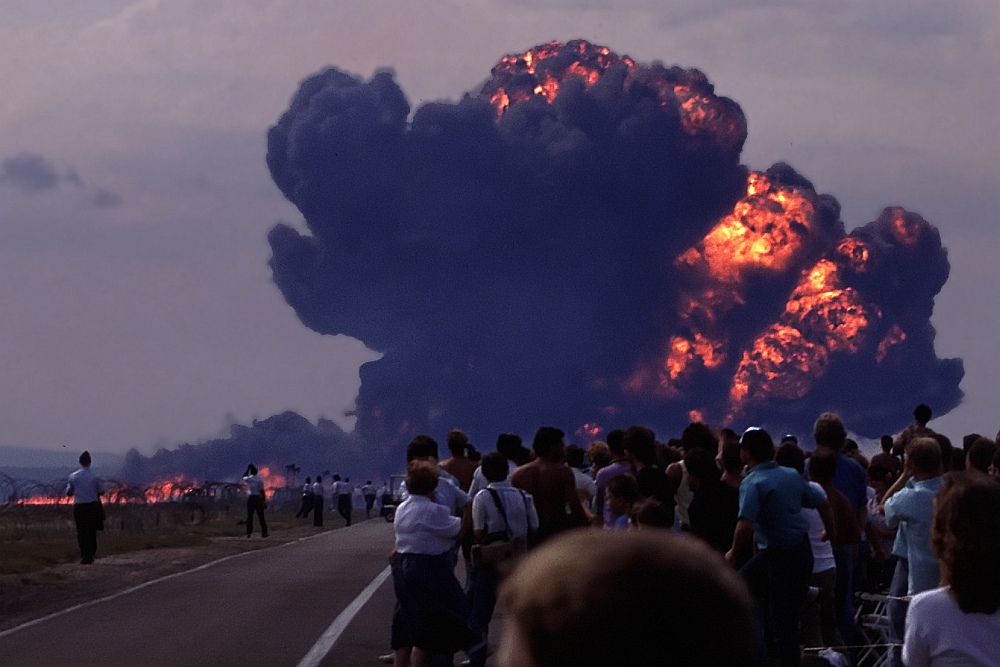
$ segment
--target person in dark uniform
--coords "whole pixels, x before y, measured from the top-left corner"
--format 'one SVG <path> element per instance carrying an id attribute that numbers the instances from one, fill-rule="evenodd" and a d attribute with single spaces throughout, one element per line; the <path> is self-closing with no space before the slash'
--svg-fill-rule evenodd
<path id="1" fill-rule="evenodd" d="M 319 527 L 323 526 L 324 489 L 322 483 L 322 476 L 317 475 L 315 483 L 313 485 L 313 506 L 314 526 Z"/>
<path id="2" fill-rule="evenodd" d="M 366 514 L 366 518 L 371 519 L 371 512 L 374 506 L 376 499 L 376 490 L 371 480 L 367 480 L 365 484 L 362 487 L 362 494 L 365 500 Z"/>
<path id="3" fill-rule="evenodd" d="M 259 477 L 258 470 L 254 464 L 249 464 L 243 476 L 243 481 L 247 485 L 248 491 L 246 529 L 248 538 L 253 534 L 253 517 L 256 513 L 260 523 L 262 537 L 268 537 L 267 525 L 264 516 L 264 510 L 266 506 L 266 495 L 263 479 Z"/>
<path id="4" fill-rule="evenodd" d="M 74 517 L 81 556 L 81 564 L 93 564 L 97 549 L 97 532 L 102 531 L 105 516 L 100 497 L 105 491 L 102 482 L 90 469 L 92 459 L 88 451 L 84 451 L 79 457 L 80 469 L 72 473 L 69 477 L 66 489 L 66 496 L 74 498 Z"/>

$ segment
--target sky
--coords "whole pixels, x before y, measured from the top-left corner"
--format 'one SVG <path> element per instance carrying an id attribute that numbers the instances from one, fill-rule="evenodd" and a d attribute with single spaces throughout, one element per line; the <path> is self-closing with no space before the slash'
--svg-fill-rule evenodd
<path id="1" fill-rule="evenodd" d="M 847 230 L 874 220 L 886 205 L 903 205 L 936 225 L 949 252 L 952 275 L 936 301 L 937 355 L 965 359 L 964 404 L 931 424 L 954 439 L 973 431 L 993 436 L 1000 426 L 992 401 L 1000 367 L 993 340 L 1000 324 L 994 254 L 1000 246 L 1000 166 L 995 155 L 1000 122 L 1000 5 L 993 0 L 913 0 L 745 3 L 734 0 L 506 0 L 369 0 L 353 3 L 318 0 L 76 0 L 0 0 L 0 361 L 0 444 L 46 449 L 66 448 L 144 452 L 228 434 L 228 426 L 292 409 L 313 421 L 323 416 L 351 429 L 359 365 L 379 357 L 354 339 L 318 335 L 301 324 L 271 281 L 266 233 L 279 220 L 302 228 L 302 217 L 273 184 L 264 162 L 267 129 L 277 121 L 303 79 L 331 65 L 367 79 L 380 69 L 392 69 L 413 110 L 426 101 L 453 100 L 478 89 L 500 57 L 549 41 L 584 38 L 639 61 L 701 69 L 721 94 L 739 102 L 749 122 L 742 163 L 759 170 L 783 159 L 840 202 Z"/>

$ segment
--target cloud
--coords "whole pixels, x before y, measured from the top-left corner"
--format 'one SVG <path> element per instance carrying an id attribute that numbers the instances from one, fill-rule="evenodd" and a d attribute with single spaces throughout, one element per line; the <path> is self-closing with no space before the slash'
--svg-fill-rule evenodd
<path id="1" fill-rule="evenodd" d="M 84 193 L 89 204 L 97 208 L 110 208 L 119 206 L 122 202 L 121 196 L 105 188 L 94 188 L 87 186 L 75 168 L 67 167 L 61 170 L 50 160 L 44 156 L 36 153 L 24 152 L 5 159 L 0 166 L 0 184 L 5 184 L 24 193 L 42 193 L 51 191 L 78 192 Z"/>

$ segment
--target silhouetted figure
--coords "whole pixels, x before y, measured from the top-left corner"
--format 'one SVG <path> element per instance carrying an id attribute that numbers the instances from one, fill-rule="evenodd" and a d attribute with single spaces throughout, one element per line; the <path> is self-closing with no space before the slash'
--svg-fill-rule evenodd
<path id="1" fill-rule="evenodd" d="M 268 530 L 263 511 L 266 507 L 266 493 L 263 480 L 258 475 L 258 470 L 255 465 L 249 464 L 243 476 L 243 481 L 247 486 L 248 492 L 246 526 L 247 537 L 252 536 L 254 523 L 253 518 L 256 513 L 261 527 L 261 537 L 268 537 Z"/>
<path id="2" fill-rule="evenodd" d="M 313 485 L 313 523 L 315 527 L 323 527 L 323 515 L 324 497 L 325 491 L 322 484 L 322 475 L 317 475 L 316 480 Z"/>
<path id="3" fill-rule="evenodd" d="M 308 516 L 312 510 L 313 498 L 312 481 L 310 477 L 306 477 L 302 492 L 301 505 L 295 516 L 297 518 L 304 518 Z"/>
<path id="4" fill-rule="evenodd" d="M 376 490 L 371 480 L 367 480 L 365 484 L 362 487 L 362 494 L 365 502 L 366 512 L 366 518 L 371 519 L 371 512 L 374 506 L 376 499 Z"/>
<path id="5" fill-rule="evenodd" d="M 102 531 L 105 516 L 100 497 L 105 491 L 102 482 L 90 469 L 92 460 L 88 451 L 84 451 L 79 458 L 80 468 L 69 476 L 65 494 L 74 499 L 74 518 L 81 557 L 81 564 L 93 564 L 97 549 L 97 532 Z"/>

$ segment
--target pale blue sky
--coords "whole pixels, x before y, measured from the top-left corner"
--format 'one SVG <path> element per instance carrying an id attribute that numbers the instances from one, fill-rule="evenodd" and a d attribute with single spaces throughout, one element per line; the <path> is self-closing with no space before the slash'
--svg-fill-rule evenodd
<path id="1" fill-rule="evenodd" d="M 0 361 L 0 443 L 44 448 L 69 447 L 121 451 L 213 437 L 232 419 L 245 422 L 287 409 L 338 420 L 354 404 L 358 364 L 375 356 L 354 340 L 320 337 L 302 326 L 271 283 L 265 233 L 279 219 L 296 224 L 301 217 L 272 184 L 264 163 L 266 129 L 279 118 L 301 79 L 331 64 L 366 78 L 379 68 L 392 67 L 412 106 L 477 90 L 499 57 L 554 39 L 584 38 L 640 60 L 702 69 L 722 94 L 741 104 L 750 125 L 743 163 L 761 169 L 783 159 L 841 202 L 847 229 L 872 221 L 885 205 L 904 205 L 939 226 L 952 263 L 951 279 L 937 300 L 938 355 L 964 357 L 966 403 L 934 424 L 953 438 L 974 430 L 992 435 L 1000 425 L 993 401 L 1000 365 L 992 344 L 999 325 L 994 249 L 1000 246 L 1000 171 L 995 154 L 1000 128 L 1000 6 L 993 0 L 947 3 L 911 0 L 743 3 L 731 1 L 561 0 L 513 2 L 429 0 L 340 2 L 326 0 L 4 1 L 0 2 L 0 240 Z"/>

